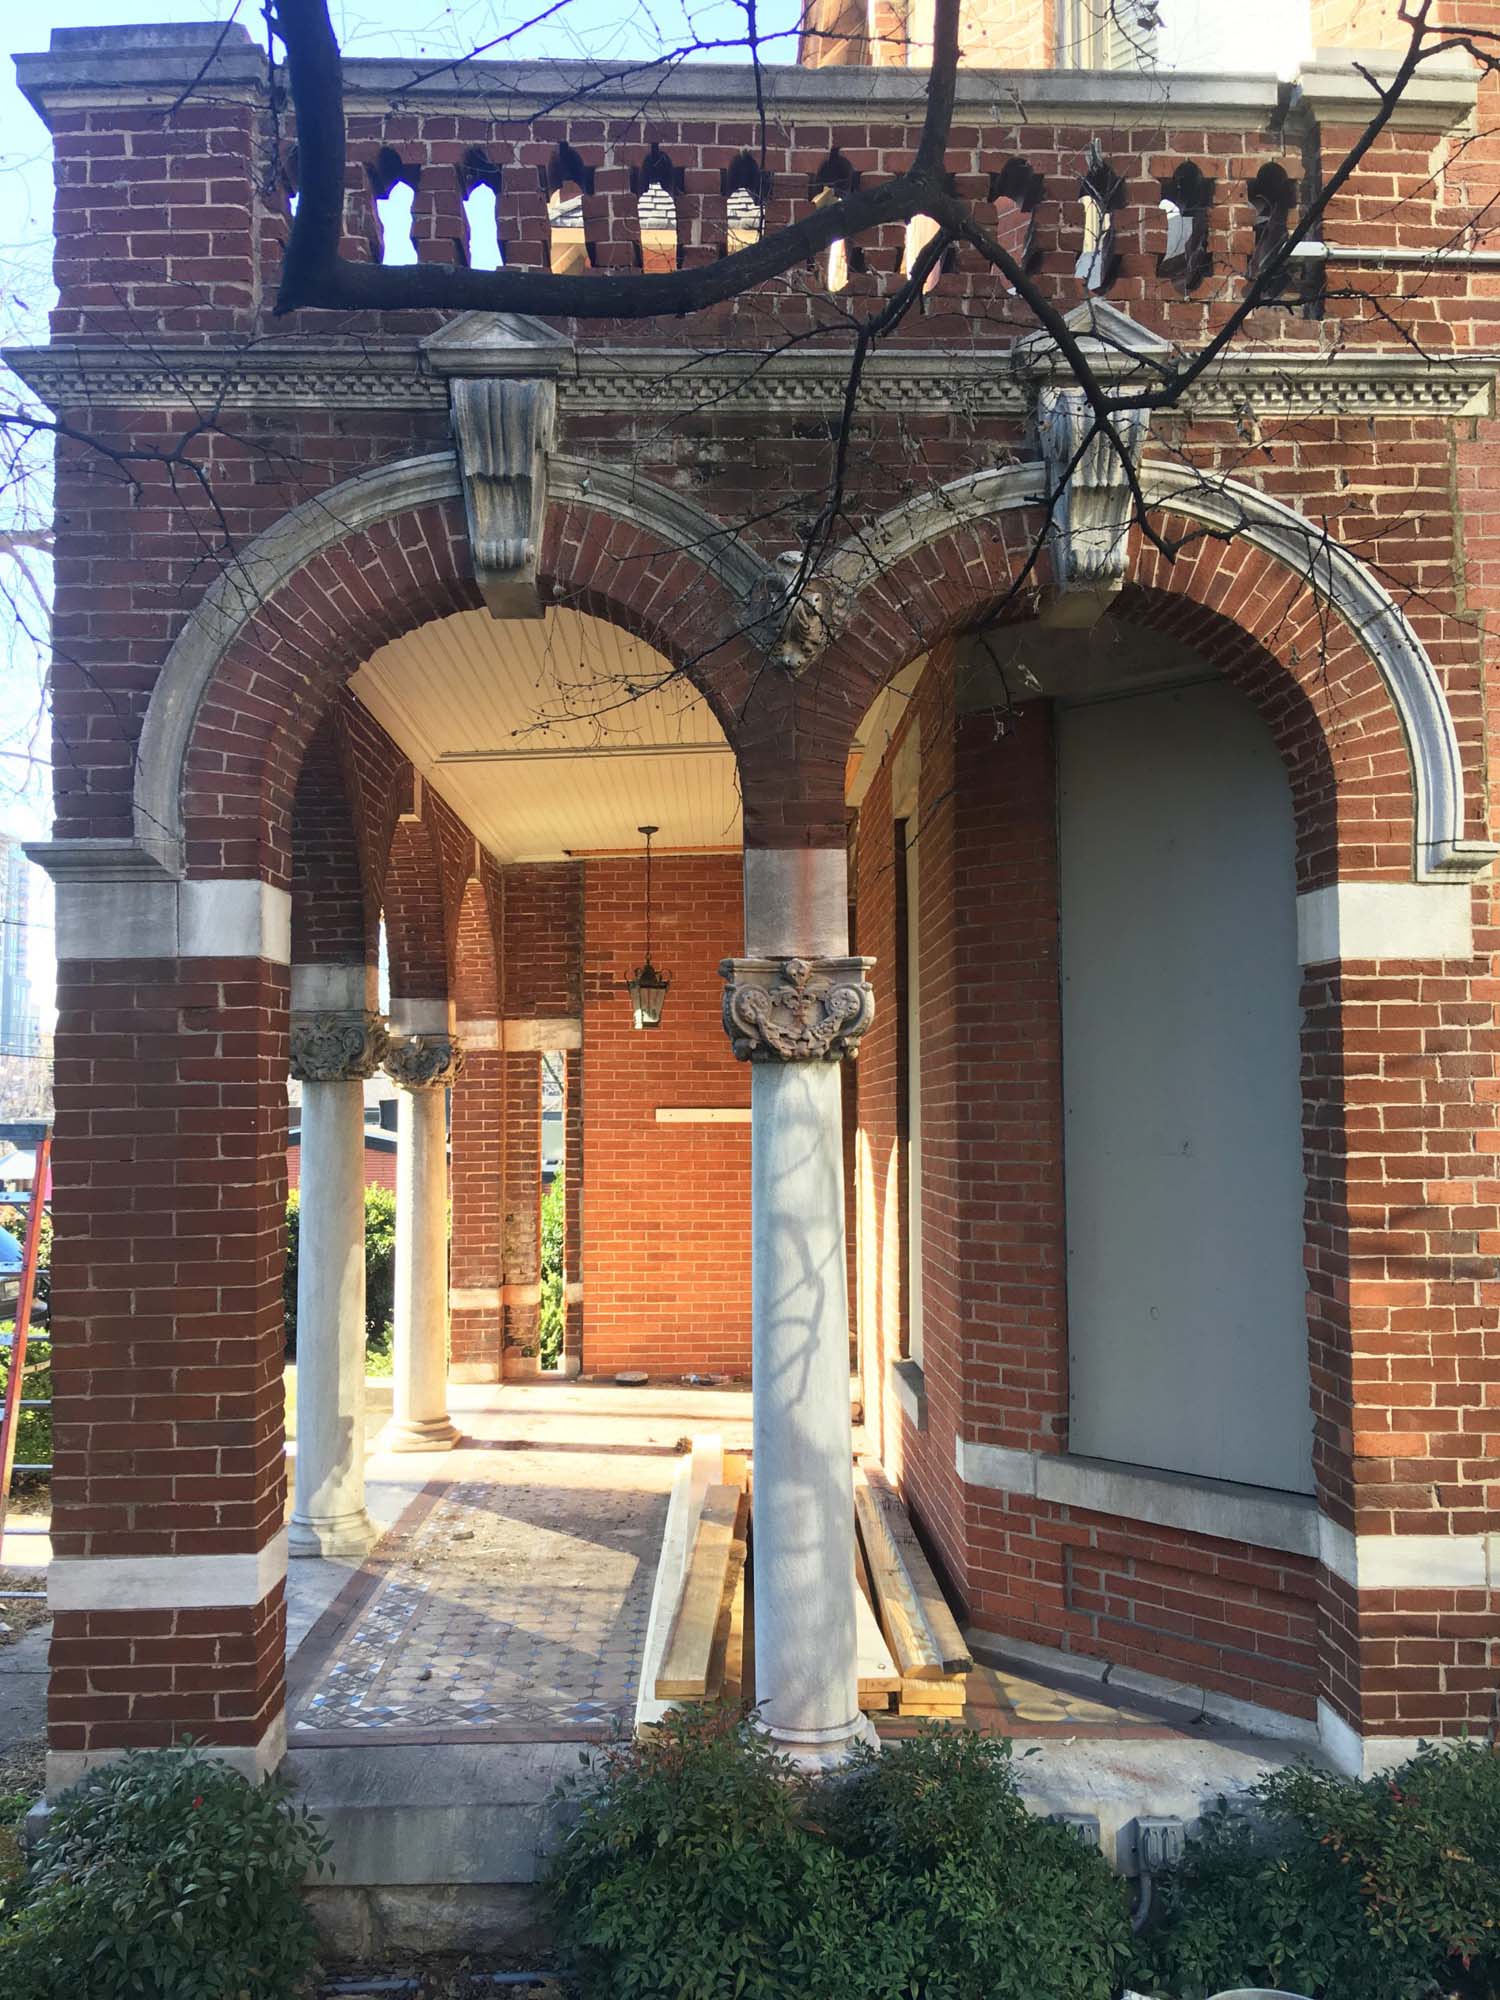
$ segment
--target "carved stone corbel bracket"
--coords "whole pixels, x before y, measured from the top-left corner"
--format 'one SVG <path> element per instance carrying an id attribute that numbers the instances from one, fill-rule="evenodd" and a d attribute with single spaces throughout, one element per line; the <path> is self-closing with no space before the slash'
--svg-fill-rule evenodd
<path id="1" fill-rule="evenodd" d="M 1049 331 L 1040 330 L 1014 343 L 1011 368 L 1027 389 L 1045 477 L 1044 498 L 1052 502 L 1047 529 L 1055 587 L 1044 621 L 1063 626 L 1092 626 L 1123 584 L 1134 507 L 1125 461 L 1137 469 L 1149 427 L 1149 411 L 1121 409 L 1111 418 L 1125 457 L 1106 435 L 1090 436 L 1095 417 L 1071 365 Z M 1146 386 L 1170 357 L 1170 343 L 1104 300 L 1092 297 L 1064 315 L 1065 323 L 1094 380 L 1109 393 Z"/>
<path id="2" fill-rule="evenodd" d="M 873 1020 L 874 993 L 867 976 L 875 961 L 869 957 L 804 958 L 726 958 L 718 968 L 726 984 L 723 1000 L 723 1022 L 737 1059 L 755 1062 L 834 1061 L 856 1055 L 858 1041 Z"/>
<path id="3" fill-rule="evenodd" d="M 538 593 L 537 572 L 547 501 L 548 458 L 556 437 L 556 384 L 551 380 L 497 377 L 455 377 L 450 380 L 451 416 L 463 484 L 467 524 L 476 577 L 492 617 L 542 617 L 544 608 Z"/>
<path id="4" fill-rule="evenodd" d="M 1122 410 L 1111 419 L 1122 450 L 1105 432 L 1096 430 L 1094 412 L 1081 388 L 1046 386 L 1038 391 L 1036 422 L 1051 509 L 1048 530 L 1056 588 L 1062 601 L 1077 595 L 1079 617 L 1062 616 L 1060 623 L 1093 623 L 1107 600 L 1122 588 L 1126 568 L 1129 531 L 1136 513 L 1129 475 L 1137 471 L 1150 417 L 1144 409 Z"/>
<path id="5" fill-rule="evenodd" d="M 290 1065 L 292 1078 L 305 1083 L 362 1081 L 370 1077 L 385 1059 L 389 1038 L 382 1016 L 362 1010 L 328 1010 L 293 1014 L 290 1020 Z"/>
<path id="6" fill-rule="evenodd" d="M 456 1081 L 464 1066 L 464 1050 L 456 1038 L 447 1033 L 418 1033 L 390 1038 L 384 1059 L 385 1071 L 400 1087 L 413 1090 L 446 1088 Z"/>
<path id="7" fill-rule="evenodd" d="M 828 649 L 842 621 L 844 592 L 838 580 L 828 573 L 815 573 L 798 584 L 803 558 L 799 549 L 779 552 L 773 564 L 755 584 L 747 607 L 751 636 L 769 662 L 797 679 Z"/>

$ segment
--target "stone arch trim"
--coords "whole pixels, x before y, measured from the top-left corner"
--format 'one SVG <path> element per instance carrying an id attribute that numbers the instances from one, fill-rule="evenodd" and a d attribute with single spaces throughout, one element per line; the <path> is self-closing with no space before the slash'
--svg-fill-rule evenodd
<path id="1" fill-rule="evenodd" d="M 1330 612 L 1339 629 L 1328 637 L 1338 651 L 1356 651 L 1377 675 L 1397 720 L 1411 776 L 1412 876 L 1422 882 L 1470 882 L 1486 871 L 1500 852 L 1495 842 L 1467 837 L 1465 772 L 1458 734 L 1440 677 L 1404 610 L 1369 567 L 1292 508 L 1241 481 L 1208 477 L 1181 465 L 1146 460 L 1139 471 L 1147 502 L 1193 526 L 1234 533 L 1232 542 L 1199 542 L 1213 556 L 1186 564 L 1205 599 L 1258 636 L 1274 656 L 1284 651 L 1256 628 L 1285 621 L 1288 634 Z M 913 619 L 902 590 L 931 598 L 946 596 L 941 545 L 962 535 L 1001 530 L 1005 515 L 1040 509 L 1046 494 L 1040 465 L 1024 463 L 966 476 L 887 513 L 833 560 L 838 583 L 855 604 L 849 633 L 887 673 L 904 662 L 893 651 L 912 652 Z M 1170 567 L 1146 544 L 1135 551 L 1132 579 L 1147 588 L 1182 593 L 1184 561 Z M 1314 612 L 1285 616 L 1300 589 L 1313 600 Z M 1244 550 L 1264 558 L 1262 578 L 1244 574 Z M 940 616 L 929 637 L 962 621 Z M 957 566 L 968 576 L 985 566 L 968 559 Z"/>
<path id="2" fill-rule="evenodd" d="M 467 562 L 456 457 L 446 450 L 366 472 L 299 507 L 258 538 L 206 594 L 171 649 L 150 703 L 137 760 L 134 804 L 137 845 L 170 874 L 259 872 L 263 857 L 246 851 L 249 785 L 209 704 L 210 690 L 229 673 L 241 714 L 271 711 L 266 734 L 282 726 L 292 773 L 320 710 L 314 665 L 294 660 L 311 714 L 288 722 L 276 710 L 295 621 L 349 599 L 350 579 L 318 571 L 334 551 L 364 541 L 364 569 L 385 549 L 408 570 L 419 615 L 438 616 L 479 599 Z M 1411 776 L 1411 876 L 1425 882 L 1471 882 L 1495 860 L 1496 844 L 1466 837 L 1464 770 L 1458 736 L 1439 676 L 1405 612 L 1369 568 L 1284 504 L 1237 480 L 1211 480 L 1183 466 L 1146 461 L 1140 475 L 1148 501 L 1201 527 L 1233 531 L 1233 542 L 1198 545 L 1259 555 L 1287 590 L 1298 584 L 1336 620 L 1344 638 L 1373 669 L 1397 719 Z M 734 634 L 774 569 L 693 503 L 629 471 L 554 458 L 544 568 L 579 607 L 615 618 L 679 659 L 700 648 L 708 608 L 717 632 Z M 1026 462 L 967 476 L 888 513 L 835 555 L 829 569 L 849 615 L 826 666 L 841 662 L 849 693 L 884 678 L 924 643 L 983 612 L 983 583 L 972 563 L 944 581 L 943 543 L 961 536 L 1006 535 L 1005 517 L 1037 509 L 1043 497 L 1041 467 Z M 724 723 L 740 645 L 729 640 L 704 691 Z M 225 836 L 200 857 L 187 852 L 187 819 L 191 812 Z M 1226 615 L 1240 619 L 1268 607 L 1250 586 L 1223 594 Z M 426 514 L 448 570 L 437 575 L 431 550 L 414 542 L 415 517 Z M 1182 591 L 1181 577 L 1152 574 L 1153 550 L 1137 549 L 1135 570 L 1149 583 Z M 756 753 L 754 720 L 734 734 L 748 782 Z M 191 799 L 189 759 L 205 738 L 208 779 Z M 603 538 L 589 534 L 586 517 L 597 512 L 612 523 Z M 968 603 L 963 617 L 944 612 L 939 596 Z M 684 590 L 692 601 L 692 640 L 683 629 Z M 270 800 L 272 822 L 290 802 Z M 709 607 L 692 588 L 708 583 Z M 368 574 L 353 585 L 375 594 Z"/>
<path id="3" fill-rule="evenodd" d="M 230 711 L 258 719 L 267 742 L 280 731 L 292 777 L 339 662 L 318 650 L 315 627 L 321 615 L 329 631 L 371 615 L 379 599 L 370 571 L 384 558 L 405 572 L 408 601 L 423 618 L 479 603 L 466 552 L 459 471 L 454 453 L 444 450 L 365 472 L 294 509 L 253 541 L 207 591 L 171 647 L 150 701 L 136 759 L 133 812 L 136 847 L 168 874 L 256 872 L 261 860 L 245 853 L 244 801 L 251 784 L 225 736 Z M 566 600 L 627 626 L 679 661 L 700 649 L 704 630 L 732 634 L 767 566 L 718 521 L 684 498 L 632 473 L 559 456 L 550 464 L 551 505 L 543 567 Z M 189 820 L 223 829 L 215 857 L 189 851 Z M 329 562 L 340 550 L 353 551 L 356 574 L 335 574 Z M 214 713 L 214 690 L 233 683 L 224 717 Z M 703 690 L 724 722 L 726 696 L 706 685 Z M 298 645 L 303 620 L 315 629 L 312 645 Z M 730 639 L 716 664 L 727 668 L 736 650 Z M 608 533 L 591 532 L 590 515 L 609 521 Z M 290 809 L 285 800 L 272 801 L 273 820 Z M 692 631 L 682 616 L 685 594 L 692 607 Z"/>

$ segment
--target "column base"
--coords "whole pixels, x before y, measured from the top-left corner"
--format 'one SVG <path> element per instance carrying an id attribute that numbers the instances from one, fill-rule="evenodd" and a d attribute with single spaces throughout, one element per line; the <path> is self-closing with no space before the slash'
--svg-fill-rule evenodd
<path id="1" fill-rule="evenodd" d="M 375 1451 L 392 1453 L 445 1451 L 451 1449 L 459 1442 L 461 1434 L 449 1417 L 424 1420 L 391 1420 L 380 1432 L 373 1447 Z"/>
<path id="2" fill-rule="evenodd" d="M 340 1558 L 365 1556 L 379 1537 L 379 1531 L 362 1507 L 357 1513 L 315 1520 L 292 1517 L 287 1530 L 289 1558 Z"/>
<path id="3" fill-rule="evenodd" d="M 869 1717 L 860 1712 L 848 1723 L 821 1730 L 795 1731 L 778 1728 L 761 1720 L 756 1725 L 780 1754 L 790 1759 L 800 1770 L 811 1774 L 836 1770 L 846 1762 L 858 1744 L 879 1748 L 879 1738 Z"/>

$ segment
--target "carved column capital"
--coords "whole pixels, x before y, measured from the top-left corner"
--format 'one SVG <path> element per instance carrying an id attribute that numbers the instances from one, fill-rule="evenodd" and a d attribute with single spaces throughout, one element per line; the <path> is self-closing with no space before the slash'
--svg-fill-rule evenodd
<path id="1" fill-rule="evenodd" d="M 737 1059 L 757 1062 L 834 1061 L 853 1056 L 874 1014 L 874 993 L 866 977 L 875 960 L 866 957 L 724 959 L 719 971 L 726 984 L 723 1002 L 723 1022 Z"/>
<path id="2" fill-rule="evenodd" d="M 386 1073 L 402 1088 L 413 1090 L 446 1088 L 456 1080 L 464 1067 L 464 1051 L 457 1039 L 448 1033 L 419 1032 L 390 1038 L 384 1059 Z"/>
<path id="3" fill-rule="evenodd" d="M 379 1013 L 338 1009 L 292 1014 L 290 1022 L 291 1077 L 305 1083 L 320 1082 L 363 1081 L 373 1074 L 385 1057 L 389 1034 Z"/>

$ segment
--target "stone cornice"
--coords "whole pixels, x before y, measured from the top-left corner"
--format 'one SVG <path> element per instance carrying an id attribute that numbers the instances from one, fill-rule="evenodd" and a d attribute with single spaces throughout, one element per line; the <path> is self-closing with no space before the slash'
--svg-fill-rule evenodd
<path id="1" fill-rule="evenodd" d="M 158 345 L 146 351 L 118 343 L 63 342 L 4 350 L 3 359 L 51 409 L 107 408 L 191 411 L 198 417 L 254 410 L 446 410 L 449 385 L 416 341 L 379 343 L 300 339 L 238 348 Z M 1197 417 L 1313 417 L 1334 414 L 1483 414 L 1491 408 L 1500 355 L 1476 353 L 1429 359 L 1408 349 L 1331 355 L 1310 348 L 1232 352 L 1183 402 Z M 833 413 L 841 405 L 849 362 L 845 350 L 792 349 L 772 359 L 746 352 L 583 346 L 556 374 L 561 414 L 638 411 L 667 416 L 717 409 L 736 414 Z M 864 411 L 1022 419 L 1028 407 L 1027 389 L 1013 368 L 1011 347 L 887 351 L 867 364 L 862 397 Z"/>

